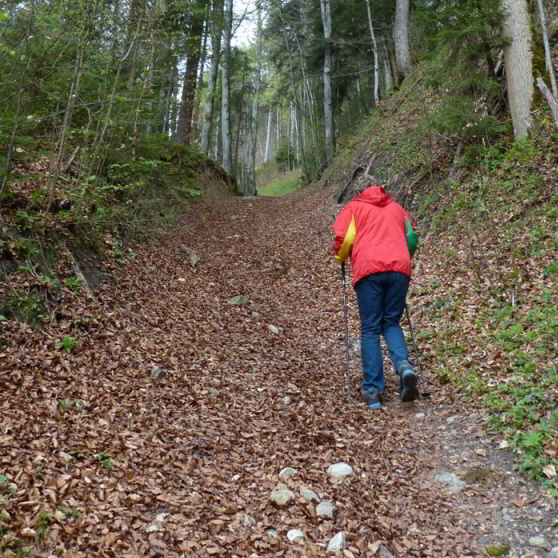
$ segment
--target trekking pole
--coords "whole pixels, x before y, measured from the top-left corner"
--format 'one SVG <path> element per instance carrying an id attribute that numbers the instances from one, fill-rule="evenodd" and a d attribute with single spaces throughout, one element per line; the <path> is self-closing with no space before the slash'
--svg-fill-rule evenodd
<path id="1" fill-rule="evenodd" d="M 349 344 L 348 321 L 348 307 L 347 288 L 346 273 L 345 262 L 342 262 L 341 267 L 341 271 L 343 287 L 343 301 L 344 317 L 345 339 L 346 365 L 345 378 L 347 397 L 350 401 L 351 397 L 350 374 L 350 361 Z"/>
<path id="2" fill-rule="evenodd" d="M 420 360 L 420 356 L 415 339 L 414 331 L 410 317 L 409 309 L 407 304 L 405 304 L 405 309 L 410 331 L 413 344 L 415 352 L 417 358 L 417 362 L 419 370 L 420 378 L 422 378 L 423 374 Z"/>

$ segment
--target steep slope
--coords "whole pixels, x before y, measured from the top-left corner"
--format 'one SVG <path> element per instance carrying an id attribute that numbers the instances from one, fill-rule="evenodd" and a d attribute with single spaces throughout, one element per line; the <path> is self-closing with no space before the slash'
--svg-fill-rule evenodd
<path id="1" fill-rule="evenodd" d="M 535 543 L 553 546 L 551 499 L 511 472 L 510 464 L 482 430 L 483 420 L 447 386 L 439 386 L 429 373 L 422 381 L 431 398 L 406 407 L 398 403 L 393 375 L 388 375 L 388 410 L 372 414 L 358 399 L 348 400 L 344 391 L 341 283 L 329 251 L 337 185 L 277 199 L 236 199 L 201 207 L 155 246 L 138 250 L 135 259 L 114 270 L 116 286 L 104 285 L 93 295 L 82 294 L 64 302 L 54 322 L 37 331 L 16 322 L 2 324 L 0 462 L 3 555 L 36 556 L 324 556 L 328 542 L 337 532 L 347 532 L 346 556 L 484 556 L 487 544 L 509 545 L 517 555 L 536 555 Z M 315 504 L 298 495 L 304 486 L 337 507 L 332 520 L 318 516 Z M 282 508 L 270 502 L 270 495 L 281 481 L 295 497 Z M 328 465 L 344 461 L 354 468 L 354 475 L 335 481 L 327 472 Z M 350 326 L 353 349 L 357 338 L 356 308 L 350 295 Z M 353 394 L 360 384 L 356 352 L 351 363 Z M 290 529 L 301 529 L 305 535 L 303 543 L 290 543 L 286 535 Z M 287 465 L 297 470 L 290 479 L 278 476 Z M 65 352 L 63 338 L 70 336 L 77 342 Z"/>

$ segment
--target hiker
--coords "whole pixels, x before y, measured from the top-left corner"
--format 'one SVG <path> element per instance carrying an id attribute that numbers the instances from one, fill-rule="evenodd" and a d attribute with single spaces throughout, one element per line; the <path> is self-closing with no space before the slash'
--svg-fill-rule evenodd
<path id="1" fill-rule="evenodd" d="M 412 401 L 418 398 L 417 377 L 409 362 L 407 345 L 399 323 L 405 308 L 405 302 L 411 275 L 411 258 L 417 244 L 409 214 L 386 193 L 383 187 L 369 186 L 343 208 L 333 225 L 334 234 L 333 253 L 338 262 L 344 262 L 350 256 L 352 265 L 353 283 L 356 293 L 361 324 L 361 356 L 363 368 L 363 397 L 369 408 L 380 408 L 383 403 L 384 380 L 383 361 L 380 345 L 380 333 L 384 336 L 388 346 L 394 368 L 399 378 L 399 386 L 402 402 Z"/>

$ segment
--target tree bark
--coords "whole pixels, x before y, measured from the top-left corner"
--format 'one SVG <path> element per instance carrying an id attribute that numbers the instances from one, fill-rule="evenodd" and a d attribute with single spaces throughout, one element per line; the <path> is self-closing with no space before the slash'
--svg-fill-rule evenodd
<path id="1" fill-rule="evenodd" d="M 214 6 L 214 18 L 212 23 L 213 29 L 211 44 L 212 51 L 210 71 L 208 81 L 207 97 L 204 109 L 204 119 L 202 129 L 201 148 L 203 153 L 209 155 L 209 146 L 213 121 L 213 117 L 215 96 L 221 51 L 221 44 L 222 22 L 224 5 L 223 0 L 216 0 Z"/>
<path id="2" fill-rule="evenodd" d="M 268 163 L 269 157 L 270 138 L 271 128 L 271 124 L 272 112 L 271 107 L 268 113 L 267 131 L 266 140 L 266 145 L 265 149 L 264 162 Z"/>
<path id="3" fill-rule="evenodd" d="M 406 77 L 410 72 L 412 68 L 412 64 L 410 52 L 409 35 L 409 16 L 410 0 L 396 0 L 396 10 L 394 32 L 395 51 L 397 70 L 402 78 Z"/>
<path id="4" fill-rule="evenodd" d="M 544 81 L 541 77 L 537 77 L 537 85 L 540 90 L 546 99 L 551 109 L 555 123 L 558 129 L 558 102 L 546 85 Z"/>
<path id="5" fill-rule="evenodd" d="M 374 94 L 373 98 L 374 102 L 374 106 L 377 106 L 379 102 L 379 63 L 378 48 L 375 36 L 373 24 L 371 14 L 370 4 L 370 0 L 366 0 L 368 19 L 369 26 L 373 49 L 374 63 Z"/>
<path id="6" fill-rule="evenodd" d="M 222 70 L 221 76 L 222 82 L 221 117 L 222 139 L 223 165 L 224 170 L 231 175 L 232 169 L 231 135 L 230 124 L 229 99 L 230 99 L 230 85 L 229 80 L 232 25 L 233 9 L 233 0 L 225 0 L 224 44 Z"/>
<path id="7" fill-rule="evenodd" d="M 321 13 L 324 32 L 325 45 L 323 78 L 324 84 L 324 110 L 325 132 L 326 148 L 327 160 L 332 159 L 334 152 L 334 133 L 333 112 L 332 89 L 332 36 L 332 28 L 330 0 L 320 0 Z"/>
<path id="8" fill-rule="evenodd" d="M 197 78 L 201 49 L 204 22 L 200 4 L 194 6 L 194 14 L 189 36 L 189 49 L 183 85 L 182 97 L 177 134 L 177 141 L 188 145 L 191 141 L 192 123 L 192 116 L 194 109 Z"/>
<path id="9" fill-rule="evenodd" d="M 543 38 L 545 57 L 545 63 L 547 71 L 549 74 L 552 92 L 555 100 L 558 100 L 558 91 L 555 72 L 553 67 L 550 47 L 544 7 L 543 0 L 537 0 L 537 4 L 540 22 Z"/>
<path id="10" fill-rule="evenodd" d="M 250 155 L 248 163 L 247 182 L 247 192 L 251 195 L 256 194 L 256 162 L 257 140 L 259 112 L 261 64 L 262 50 L 262 29 L 261 6 L 261 2 L 258 0 L 256 5 L 257 9 L 256 64 L 256 81 L 252 109 L 252 133 L 250 151 Z"/>
<path id="11" fill-rule="evenodd" d="M 531 123 L 531 107 L 533 95 L 532 50 L 532 41 L 527 0 L 503 0 L 503 6 L 507 14 L 503 29 L 504 34 L 509 38 L 510 42 L 504 49 L 504 59 L 506 75 L 508 99 L 513 126 L 515 139 L 519 141 L 527 137 Z"/>

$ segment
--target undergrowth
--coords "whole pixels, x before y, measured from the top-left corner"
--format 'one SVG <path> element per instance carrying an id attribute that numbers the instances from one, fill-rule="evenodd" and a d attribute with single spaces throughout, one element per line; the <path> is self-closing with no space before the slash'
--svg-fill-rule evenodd
<path id="1" fill-rule="evenodd" d="M 427 368 L 436 375 L 440 383 L 451 383 L 485 409 L 489 427 L 514 454 L 518 469 L 536 479 L 558 496 L 558 357 L 558 234 L 556 230 L 558 191 L 555 175 L 558 134 L 543 109 L 528 141 L 510 142 L 506 127 L 492 117 L 482 120 L 483 107 L 460 105 L 459 99 L 446 97 L 443 90 L 429 88 L 419 81 L 406 80 L 400 92 L 369 115 L 362 127 L 348 138 L 334 164 L 324 172 L 323 181 L 345 185 L 357 164 L 366 165 L 373 156 L 372 175 L 416 217 L 423 240 L 419 258 L 421 263 L 412 288 L 412 305 L 420 310 L 417 334 Z"/>

